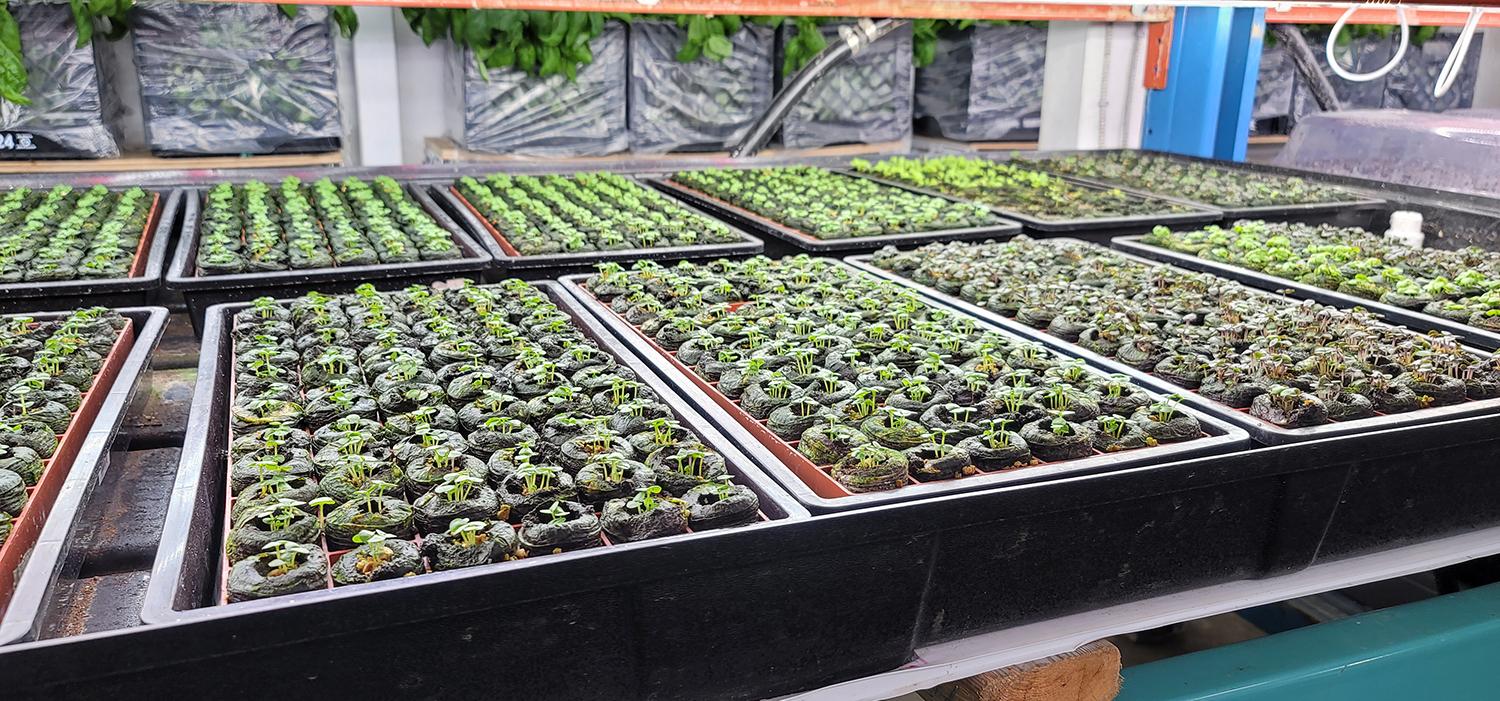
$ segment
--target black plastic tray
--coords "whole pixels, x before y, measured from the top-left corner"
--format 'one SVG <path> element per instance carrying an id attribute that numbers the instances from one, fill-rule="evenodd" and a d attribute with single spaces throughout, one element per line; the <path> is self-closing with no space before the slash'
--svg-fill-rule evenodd
<path id="1" fill-rule="evenodd" d="M 1081 358 L 1090 364 L 1109 371 L 1124 374 L 1149 387 L 1182 395 L 1185 403 L 1247 431 L 1256 441 L 1265 445 L 1276 445 L 1390 428 L 1400 428 L 1439 421 L 1500 413 L 1500 398 L 1468 401 L 1459 404 L 1342 422 L 1290 429 L 1279 426 L 1205 398 L 1195 392 L 1082 347 L 998 314 L 992 311 L 877 267 L 862 256 L 845 261 L 858 268 L 910 287 L 924 296 L 944 305 L 973 315 L 1064 353 Z M 1152 261 L 1117 252 L 1124 257 L 1148 265 L 1162 265 Z"/>
<path id="2" fill-rule="evenodd" d="M 530 271 L 541 271 L 551 277 L 561 273 L 591 270 L 595 264 L 608 261 L 631 261 L 643 259 L 661 261 L 746 257 L 762 253 L 766 249 L 763 241 L 731 226 L 739 241 L 730 243 L 605 251 L 587 251 L 571 253 L 524 255 L 509 250 L 498 241 L 491 225 L 450 184 L 433 186 L 429 193 L 454 217 L 465 225 L 467 230 L 492 256 L 501 275 L 524 275 Z M 674 198 L 672 201 L 698 216 L 719 221 L 695 207 Z"/>
<path id="3" fill-rule="evenodd" d="M 1231 279 L 1255 288 L 1271 291 L 1290 290 L 1294 296 L 1309 299 L 1340 308 L 1362 307 L 1381 316 L 1389 323 L 1408 326 L 1421 331 L 1437 330 L 1453 334 L 1472 345 L 1491 350 L 1500 349 L 1500 334 L 1421 312 L 1407 309 L 1259 272 L 1251 269 L 1209 260 L 1144 243 L 1137 236 L 1116 238 L 1111 241 L 1111 246 L 1117 250 L 1143 258 L 1166 263 Z"/>
<path id="4" fill-rule="evenodd" d="M 820 239 L 786 225 L 673 181 L 668 177 L 644 178 L 644 181 L 677 198 L 697 206 L 727 221 L 743 225 L 758 233 L 770 236 L 793 245 L 797 249 L 817 253 L 871 251 L 887 245 L 912 246 L 931 242 L 996 238 L 1007 238 L 1022 232 L 1020 223 L 1003 219 L 991 226 L 839 239 Z M 953 201 L 958 200 L 936 193 L 922 193 Z"/>
<path id="5" fill-rule="evenodd" d="M 444 648 L 450 663 L 477 654 L 504 666 L 505 674 L 486 673 L 488 683 L 516 698 L 635 698 L 662 694 L 695 697 L 736 696 L 733 685 L 754 678 L 758 660 L 800 672 L 805 683 L 874 672 L 903 663 L 911 654 L 928 549 L 909 538 L 850 547 L 838 553 L 782 560 L 784 544 L 762 549 L 769 532 L 808 515 L 724 436 L 553 283 L 536 283 L 600 345 L 641 376 L 762 498 L 762 511 L 774 520 L 744 527 L 532 558 L 494 565 L 243 603 L 215 606 L 225 473 L 228 331 L 231 315 L 246 305 L 219 305 L 210 310 L 186 445 L 142 615 L 151 624 L 272 620 L 289 615 L 305 618 L 321 635 L 332 635 L 326 620 L 360 628 L 358 649 L 403 650 L 403 659 Z M 887 581 L 853 585 L 840 608 L 795 601 L 798 616 L 784 619 L 789 633 L 812 619 L 821 627 L 841 629 L 833 644 L 791 643 L 755 613 L 724 602 L 728 592 L 762 599 L 784 595 L 788 581 L 806 582 L 831 593 L 844 588 L 837 563 L 848 557 L 910 561 Z M 713 665 L 682 664 L 682 658 L 717 649 Z M 446 675 L 468 665 L 443 664 L 412 670 Z M 652 562 L 646 569 L 616 567 L 622 557 Z M 339 675 L 340 671 L 318 662 L 318 674 Z M 284 640 L 274 635 L 258 644 Z M 721 650 L 731 644 L 737 656 Z"/>
<path id="6" fill-rule="evenodd" d="M 144 260 L 140 276 L 94 280 L 65 280 L 0 284 L 0 313 L 13 313 L 23 311 L 49 311 L 70 310 L 90 306 L 129 307 L 145 305 L 154 301 L 154 297 L 161 286 L 166 254 L 185 195 L 181 189 L 142 187 L 160 196 L 154 221 L 148 223 L 150 242 L 140 253 Z"/>
<path id="7" fill-rule="evenodd" d="M 160 339 L 168 316 L 167 310 L 158 306 L 116 309 L 132 321 L 135 337 L 106 394 L 71 465 L 35 543 L 18 575 L 11 600 L 0 618 L 0 646 L 36 635 L 51 595 L 51 588 L 67 568 L 76 569 L 81 563 L 68 561 L 69 545 L 78 518 L 109 466 L 110 453 L 118 448 L 117 443 L 128 443 L 130 435 L 119 432 L 125 413 L 142 381 L 149 387 L 149 368 L 152 352 Z M 34 314 L 39 319 L 61 318 L 65 313 Z"/>
<path id="8" fill-rule="evenodd" d="M 1250 447 L 1249 436 L 1243 429 L 1185 406 L 1185 411 L 1197 418 L 1208 437 L 1192 441 L 1059 462 L 1035 467 L 911 485 L 888 491 L 860 493 L 832 498 L 821 496 L 757 438 L 751 437 L 762 449 L 751 453 L 759 462 L 761 468 L 772 475 L 801 503 L 817 513 L 827 513 L 1019 484 L 1044 482 L 1061 478 L 1103 472 L 1229 452 Z M 586 275 L 563 277 L 560 282 L 585 307 L 680 393 L 697 401 L 701 410 L 716 402 L 669 359 L 648 345 L 647 338 L 606 307 L 583 287 Z M 713 415 L 742 428 L 737 420 L 722 411 Z M 976 322 L 1005 334 L 1006 330 L 981 319 Z M 1154 392 L 1156 384 L 1144 386 Z"/>
<path id="9" fill-rule="evenodd" d="M 1157 199 L 1192 208 L 1193 211 L 1111 217 L 1059 219 L 1045 219 L 984 203 L 977 203 L 1000 215 L 1021 222 L 1028 230 L 1044 234 L 1072 233 L 1096 236 L 1107 233 L 1140 233 L 1159 225 L 1172 226 L 1209 223 L 1222 220 L 1224 215 L 1221 210 L 1199 203 L 1153 193 L 1145 193 L 1127 188 L 1099 184 L 1075 178 L 1048 174 L 1082 188 L 1100 190 L 1119 190 L 1138 197 Z M 963 198 L 852 170 L 840 170 L 841 173 L 918 193 L 959 201 L 972 202 Z"/>
<path id="10" fill-rule="evenodd" d="M 1371 197 L 1325 180 L 1316 173 L 1290 170 L 1248 163 L 1203 158 L 1142 149 L 1140 153 L 1186 163 L 1195 163 L 1233 171 L 1238 170 L 1262 175 L 1301 178 L 1344 190 L 1352 196 L 1350 200 L 1289 205 L 1271 205 L 1248 207 L 1228 207 L 1187 199 L 1171 193 L 1158 193 L 1138 184 L 1113 182 L 1106 179 L 1075 175 L 1063 175 L 1068 178 L 1102 187 L 1116 187 L 1159 197 L 1169 197 L 1222 211 L 1226 220 L 1255 219 L 1286 221 L 1330 222 L 1339 220 L 1350 212 L 1379 209 L 1387 204 L 1385 200 Z M 1012 155 L 1012 160 L 1024 163 L 1049 158 L 1111 154 L 1138 151 L 1129 149 L 1107 149 L 1103 150 L 1071 150 L 1016 153 Z M 1054 175 L 1062 175 L 1031 164 L 1027 165 Z"/>
<path id="11" fill-rule="evenodd" d="M 181 237 L 166 276 L 165 289 L 182 294 L 196 333 L 201 337 L 205 312 L 214 304 L 249 300 L 264 296 L 285 297 L 311 291 L 344 292 L 368 282 L 380 289 L 394 289 L 413 284 L 434 282 L 459 277 L 477 277 L 493 264 L 490 254 L 454 221 L 429 197 L 422 186 L 406 184 L 407 192 L 449 233 L 465 256 L 455 260 L 428 261 L 220 275 L 198 275 L 196 267 L 202 190 L 187 190 L 183 198 L 185 202 Z"/>

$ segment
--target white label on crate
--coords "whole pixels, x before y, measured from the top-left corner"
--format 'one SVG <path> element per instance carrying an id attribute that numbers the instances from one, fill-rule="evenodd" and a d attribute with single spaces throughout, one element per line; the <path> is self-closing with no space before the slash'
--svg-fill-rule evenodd
<path id="1" fill-rule="evenodd" d="M 34 137 L 31 133 L 21 132 L 0 132 L 0 150 L 23 151 L 36 150 L 37 147 L 34 141 Z"/>

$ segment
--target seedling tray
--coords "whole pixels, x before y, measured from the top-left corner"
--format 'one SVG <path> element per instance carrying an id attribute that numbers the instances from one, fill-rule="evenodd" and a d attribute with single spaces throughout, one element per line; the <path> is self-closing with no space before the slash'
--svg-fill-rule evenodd
<path id="1" fill-rule="evenodd" d="M 1387 204 L 1385 200 L 1371 197 L 1345 189 L 1350 195 L 1350 199 L 1336 202 L 1322 202 L 1291 205 L 1273 205 L 1246 207 L 1228 207 L 1189 200 L 1200 206 L 1219 209 L 1226 220 L 1249 219 L 1319 222 L 1339 221 L 1351 213 L 1379 209 Z M 1319 177 L 1317 173 L 1295 171 L 1256 164 L 1193 157 L 1154 151 L 1141 151 L 1141 153 L 1186 163 L 1194 163 L 1230 170 L 1271 176 L 1296 177 L 1326 184 L 1332 187 L 1336 185 Z M 1101 155 L 1120 152 L 1125 150 L 1065 150 L 1014 154 L 1013 161 L 1024 162 L 1059 157 Z M 1133 183 L 1117 183 L 1109 180 L 1073 175 L 1062 175 L 1070 179 L 1103 187 L 1120 187 L 1129 191 L 1143 192 L 1153 196 L 1183 198 L 1173 193 L 1160 193 Z M 1051 174 L 1056 173 L 1037 166 L 1030 166 Z"/>
<path id="2" fill-rule="evenodd" d="M 124 415 L 166 323 L 167 309 L 156 307 L 116 309 L 130 320 L 106 355 L 104 363 L 63 433 L 58 436 L 58 445 L 52 457 L 45 460 L 39 484 L 27 489 L 28 501 L 14 523 L 14 530 L 0 551 L 0 646 L 33 635 L 40 622 L 53 584 L 66 565 L 65 557 L 78 514 L 107 469 L 111 448 Z M 65 318 L 68 314 L 55 312 L 29 315 L 41 321 Z"/>
<path id="3" fill-rule="evenodd" d="M 731 243 L 714 243 L 684 246 L 530 255 L 521 254 L 494 224 L 481 214 L 453 184 L 443 187 L 434 186 L 432 194 L 463 222 L 468 229 L 493 257 L 499 270 L 504 274 L 519 275 L 541 272 L 550 277 L 560 272 L 581 272 L 600 262 L 643 260 L 667 261 L 751 256 L 762 253 L 766 248 L 763 241 L 731 226 L 739 241 Z M 708 218 L 707 214 L 685 202 L 674 200 L 679 205 L 698 216 Z"/>
<path id="4" fill-rule="evenodd" d="M 677 360 L 675 353 L 667 350 L 592 295 L 586 287 L 587 275 L 562 277 L 561 283 L 626 343 L 678 388 L 696 387 L 695 396 L 707 398 L 775 457 L 760 466 L 775 476 L 800 502 L 821 513 L 906 501 L 1009 485 L 1044 481 L 1227 452 L 1250 446 L 1246 432 L 1199 412 L 1183 409 L 1199 420 L 1205 435 L 1190 441 L 1110 453 L 1095 450 L 1093 456 L 996 471 L 982 471 L 956 478 L 921 483 L 909 478 L 903 486 L 891 490 L 859 493 L 848 491 L 829 474 L 830 465 L 816 465 L 796 449 L 796 441 L 783 440 L 769 429 L 766 421 L 757 419 L 742 409 L 739 402 L 719 392 L 717 386 Z M 1000 330 L 997 325 L 987 325 L 981 320 L 981 327 Z"/>
<path id="5" fill-rule="evenodd" d="M 1500 349 L 1500 333 L 1453 321 L 1433 315 L 1351 295 L 1285 278 L 1273 276 L 1250 269 L 1205 259 L 1141 242 L 1139 236 L 1113 238 L 1110 247 L 1142 258 L 1167 263 L 1233 280 L 1263 290 L 1280 292 L 1288 291 L 1295 296 L 1342 308 L 1360 307 L 1378 314 L 1390 323 L 1408 326 L 1421 331 L 1435 330 L 1453 334 L 1468 343 L 1486 349 Z"/>
<path id="6" fill-rule="evenodd" d="M 476 276 L 492 265 L 491 255 L 443 211 L 427 194 L 424 187 L 408 183 L 406 190 L 451 236 L 464 255 L 459 259 L 364 265 L 296 270 L 210 275 L 199 274 L 196 262 L 200 233 L 203 190 L 188 190 L 184 195 L 183 232 L 167 273 L 165 288 L 182 294 L 196 333 L 202 337 L 207 308 L 215 304 L 249 300 L 264 296 L 285 297 L 316 290 L 328 292 L 345 292 L 368 282 L 380 289 L 396 289 L 412 284 L 423 284 L 459 277 Z"/>
<path id="7" fill-rule="evenodd" d="M 0 284 L 0 312 L 45 311 L 68 310 L 90 306 L 126 307 L 144 305 L 152 301 L 161 284 L 167 248 L 170 242 L 184 194 L 181 189 L 148 190 L 152 197 L 151 211 L 127 277 L 103 279 L 84 279 L 26 282 Z"/>
<path id="8" fill-rule="evenodd" d="M 817 253 L 865 251 L 872 251 L 886 245 L 907 246 L 936 241 L 945 241 L 1010 237 L 1022 232 L 1020 224 L 1005 219 L 991 226 L 941 230 L 913 233 L 838 239 L 822 239 L 672 180 L 668 177 L 646 178 L 647 182 L 682 200 L 693 204 L 727 221 L 740 224 L 760 234 L 770 236 L 789 243 L 799 249 Z M 952 201 L 954 198 L 928 192 L 924 193 Z"/>
<path id="9" fill-rule="evenodd" d="M 1477 400 L 1397 414 L 1379 414 L 1368 418 L 1289 429 L 1260 419 L 1241 409 L 1235 409 L 1203 397 L 1194 391 L 1177 385 L 1152 373 L 1142 371 L 989 310 L 873 265 L 866 255 L 847 259 L 855 267 L 908 286 L 932 300 L 973 315 L 1012 332 L 1037 341 L 1064 353 L 1078 357 L 1097 367 L 1129 376 L 1141 383 L 1161 391 L 1177 393 L 1184 397 L 1184 402 L 1246 431 L 1258 442 L 1265 445 L 1279 445 L 1322 438 L 1355 434 L 1377 430 L 1401 428 L 1440 421 L 1492 414 L 1500 410 L 1500 398 Z M 1121 253 L 1127 259 L 1156 267 L 1163 264 Z"/>
<path id="10" fill-rule="evenodd" d="M 532 557 L 504 563 L 227 605 L 217 605 L 228 423 L 231 317 L 242 305 L 222 305 L 211 310 L 183 458 L 142 616 L 149 623 L 195 624 L 214 629 L 271 626 L 243 642 L 256 645 L 285 638 L 273 631 L 293 621 L 318 621 L 310 635 L 324 640 L 352 632 L 363 642 L 348 649 L 415 644 L 423 656 L 478 655 L 509 660 L 502 688 L 521 698 L 561 697 L 646 698 L 638 689 L 651 688 L 650 698 L 757 697 L 741 688 L 765 689 L 762 664 L 772 662 L 789 675 L 771 684 L 783 693 L 803 686 L 895 667 L 909 658 L 931 545 L 906 533 L 871 531 L 872 542 L 819 543 L 814 552 L 792 558 L 785 553 L 811 547 L 784 529 L 808 514 L 734 445 L 743 439 L 717 430 L 575 302 L 551 283 L 537 283 L 595 342 L 652 387 L 680 418 L 726 459 L 743 483 L 756 491 L 768 521 L 737 528 Z M 774 624 L 801 631 L 809 618 L 840 631 L 820 640 L 788 644 L 787 636 L 752 633 L 766 629 L 765 611 L 782 611 L 795 610 Z M 889 562 L 881 581 L 844 584 L 840 564 L 850 562 Z M 456 673 L 423 683 L 453 690 L 447 678 L 468 679 L 469 689 L 495 689 L 492 672 L 479 679 Z M 712 646 L 724 657 L 712 665 L 681 664 L 683 649 L 707 650 Z M 800 582 L 823 598 L 786 600 L 787 582 Z M 302 664 L 312 674 L 347 679 L 340 665 Z M 671 647 L 646 643 L 661 640 L 675 640 Z"/>
<path id="11" fill-rule="evenodd" d="M 1118 189 L 1137 197 L 1158 199 L 1189 207 L 1190 211 L 1181 212 L 1110 217 L 1060 219 L 1052 218 L 1041 218 L 1001 207 L 980 203 L 1000 215 L 1021 222 L 1029 230 L 1043 234 L 1074 233 L 1091 236 L 1098 236 L 1113 233 L 1142 232 L 1158 225 L 1172 226 L 1209 223 L 1223 219 L 1222 211 L 1205 205 L 1176 198 L 1094 183 L 1065 176 L 1054 176 L 1080 187 L 1098 190 Z M 970 201 L 963 198 L 852 170 L 839 172 L 915 192 L 960 201 Z"/>

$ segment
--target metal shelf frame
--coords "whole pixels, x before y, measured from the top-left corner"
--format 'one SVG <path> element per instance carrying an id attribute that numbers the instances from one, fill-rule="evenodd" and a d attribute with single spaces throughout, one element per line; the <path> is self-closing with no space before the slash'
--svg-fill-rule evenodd
<path id="1" fill-rule="evenodd" d="M 1263 579 L 1242 580 L 1062 617 L 918 649 L 916 660 L 896 670 L 779 698 L 775 701 L 880 701 L 1012 665 L 1020 664 L 1071 651 L 1096 640 L 1372 582 L 1414 574 L 1500 553 L 1500 528 L 1490 528 L 1450 537 L 1316 565 L 1296 573 Z"/>

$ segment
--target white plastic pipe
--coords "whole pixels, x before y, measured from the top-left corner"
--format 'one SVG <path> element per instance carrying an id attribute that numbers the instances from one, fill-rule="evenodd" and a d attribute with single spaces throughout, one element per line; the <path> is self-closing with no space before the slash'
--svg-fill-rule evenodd
<path id="1" fill-rule="evenodd" d="M 1448 92 L 1458 77 L 1475 33 L 1485 10 L 1476 6 L 1471 10 L 1467 20 L 1437 79 L 1433 93 L 1435 97 L 1442 97 Z"/>
<path id="2" fill-rule="evenodd" d="M 1342 66 L 1335 57 L 1335 49 L 1337 37 L 1344 26 L 1361 6 L 1357 5 L 1349 7 L 1341 16 L 1331 29 L 1325 47 L 1327 61 L 1330 67 L 1339 77 L 1352 82 L 1368 82 L 1384 76 L 1396 67 L 1402 59 L 1409 45 L 1410 29 L 1404 5 L 1396 4 L 1396 10 L 1401 32 L 1400 42 L 1396 52 L 1387 64 L 1370 73 L 1362 74 L 1351 73 Z"/>

